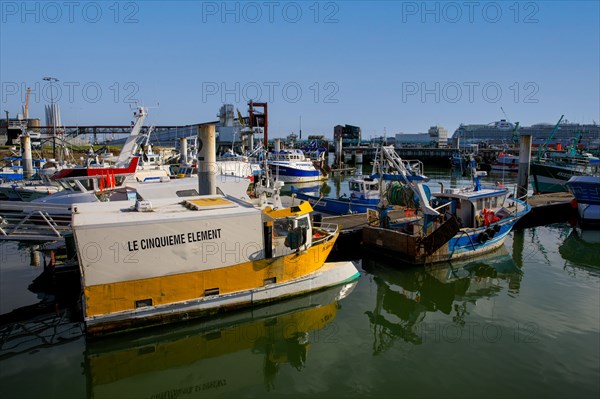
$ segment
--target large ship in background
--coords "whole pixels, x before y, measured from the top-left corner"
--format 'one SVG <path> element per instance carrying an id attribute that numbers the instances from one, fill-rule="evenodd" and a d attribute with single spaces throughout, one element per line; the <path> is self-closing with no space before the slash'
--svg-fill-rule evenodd
<path id="1" fill-rule="evenodd" d="M 500 145 L 505 144 L 518 143 L 518 136 L 527 134 L 532 136 L 532 144 L 536 146 L 544 144 L 553 131 L 554 124 L 546 123 L 541 123 L 528 126 L 519 126 L 516 130 L 516 125 L 504 119 L 487 124 L 461 124 L 455 131 L 452 137 L 453 146 L 456 146 L 458 140 L 462 146 L 485 143 L 489 145 Z M 587 149 L 600 149 L 600 125 L 594 122 L 593 124 L 584 124 L 574 123 L 564 120 L 559 126 L 553 137 L 553 142 L 548 144 L 560 144 L 565 147 L 573 144 L 573 140 L 581 136 L 577 144 Z"/>

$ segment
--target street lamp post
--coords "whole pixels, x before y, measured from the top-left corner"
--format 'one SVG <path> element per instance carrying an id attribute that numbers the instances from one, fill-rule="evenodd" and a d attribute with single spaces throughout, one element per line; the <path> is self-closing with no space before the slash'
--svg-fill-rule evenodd
<path id="1" fill-rule="evenodd" d="M 44 77 L 43 80 L 46 81 L 50 82 L 51 92 L 51 109 L 53 133 L 53 158 L 56 159 L 56 120 L 54 108 L 53 97 L 53 83 L 60 81 L 56 78 L 52 77 Z"/>

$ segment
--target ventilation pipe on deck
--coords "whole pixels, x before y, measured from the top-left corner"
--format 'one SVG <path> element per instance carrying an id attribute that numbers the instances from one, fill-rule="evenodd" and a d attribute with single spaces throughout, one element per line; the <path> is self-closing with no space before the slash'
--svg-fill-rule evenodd
<path id="1" fill-rule="evenodd" d="M 188 161 L 187 157 L 188 153 L 187 143 L 187 139 L 186 137 L 182 137 L 181 139 L 180 137 L 180 163 L 184 165 L 187 165 Z"/>
<path id="2" fill-rule="evenodd" d="M 200 195 L 215 195 L 217 190 L 216 179 L 217 170 L 216 159 L 216 132 L 214 123 L 213 124 L 199 126 L 198 133 L 198 177 L 199 189 L 198 191 Z"/>

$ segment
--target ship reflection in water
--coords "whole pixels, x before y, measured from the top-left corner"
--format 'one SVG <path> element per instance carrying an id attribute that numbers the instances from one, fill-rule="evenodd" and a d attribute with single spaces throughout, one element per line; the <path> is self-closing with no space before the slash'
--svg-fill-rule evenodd
<path id="1" fill-rule="evenodd" d="M 438 312 L 452 316 L 452 323 L 461 330 L 469 320 L 468 304 L 475 305 L 478 299 L 493 297 L 503 290 L 502 281 L 507 283 L 509 293 L 518 294 L 522 277 L 522 273 L 504 247 L 501 248 L 485 256 L 469 262 L 455 262 L 410 269 L 399 270 L 391 264 L 363 258 L 363 269 L 372 276 L 377 288 L 375 310 L 365 312 L 370 322 L 374 337 L 373 350 L 374 354 L 384 352 L 398 339 L 414 345 L 423 344 L 429 334 L 439 334 L 439 324 L 435 322 L 428 325 L 427 315 Z"/>
<path id="2" fill-rule="evenodd" d="M 600 230 L 587 230 L 573 229 L 559 247 L 559 251 L 562 258 L 566 261 L 565 266 L 574 270 L 584 268 L 591 273 L 596 275 L 600 275 L 600 245 Z"/>
<path id="3" fill-rule="evenodd" d="M 167 327 L 88 342 L 86 349 L 86 371 L 89 396 L 94 398 L 141 397 L 156 399 L 184 396 L 188 394 L 213 396 L 255 385 L 257 381 L 263 380 L 267 390 L 274 388 L 280 368 L 288 366 L 299 370 L 303 369 L 307 360 L 311 338 L 318 337 L 319 331 L 325 335 L 327 327 L 334 319 L 341 305 L 339 301 L 347 296 L 355 288 L 356 282 L 351 283 L 272 305 L 243 312 L 230 314 L 217 318 L 175 327 Z"/>

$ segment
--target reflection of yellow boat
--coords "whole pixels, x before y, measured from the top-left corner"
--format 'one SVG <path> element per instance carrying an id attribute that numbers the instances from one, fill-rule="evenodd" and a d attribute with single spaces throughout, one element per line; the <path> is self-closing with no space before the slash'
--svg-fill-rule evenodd
<path id="1" fill-rule="evenodd" d="M 244 312 L 233 312 L 223 317 L 180 325 L 175 330 L 163 327 L 159 330 L 154 330 L 88 342 L 86 353 L 86 364 L 89 388 L 94 398 L 134 397 L 155 398 L 171 398 L 187 393 L 212 396 L 221 395 L 233 389 L 238 390 L 262 380 L 270 387 L 273 383 L 280 365 L 286 363 L 300 370 L 306 361 L 311 335 L 328 328 L 333 321 L 340 306 L 339 301 L 349 294 L 356 285 L 357 281 Z"/>
<path id="2" fill-rule="evenodd" d="M 288 208 L 258 210 L 249 204 L 231 197 L 219 196 L 203 196 L 180 200 L 174 199 L 140 202 L 128 208 L 119 203 L 81 204 L 74 207 L 73 225 L 84 290 L 84 317 L 88 334 L 100 334 L 218 313 L 231 309 L 251 306 L 344 283 L 358 278 L 359 274 L 352 262 L 324 263 L 339 234 L 337 225 L 313 223 L 310 218 L 311 206 L 307 202 Z"/>

